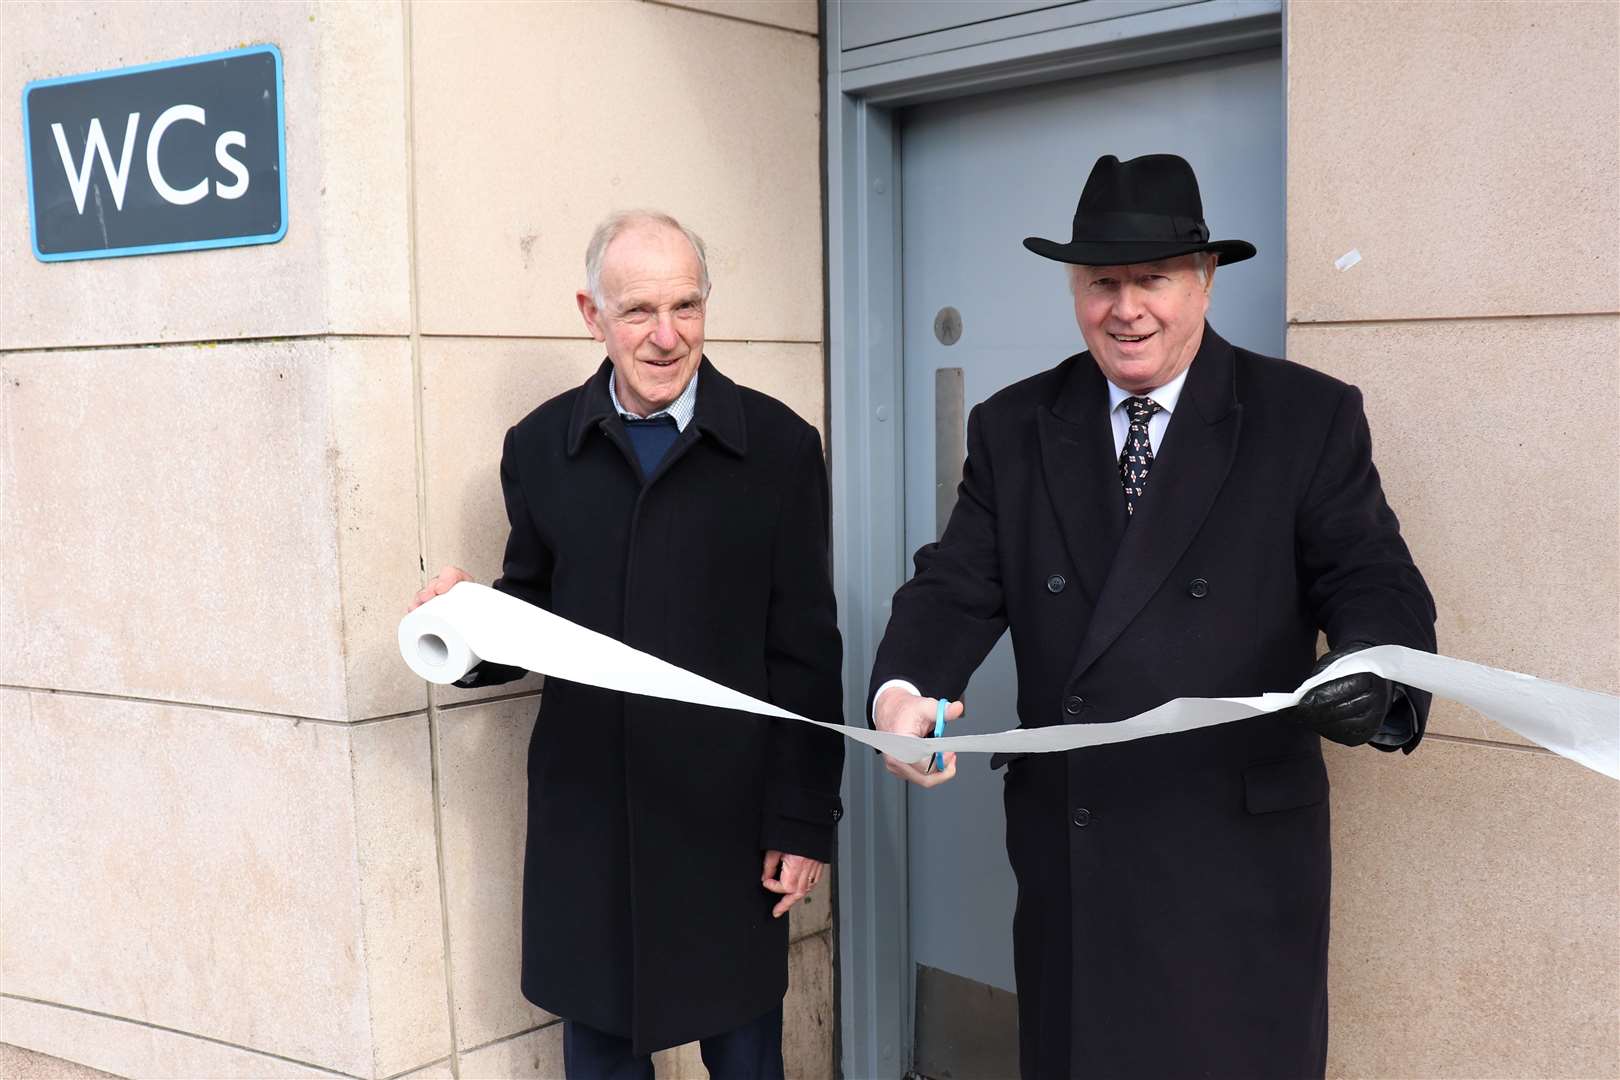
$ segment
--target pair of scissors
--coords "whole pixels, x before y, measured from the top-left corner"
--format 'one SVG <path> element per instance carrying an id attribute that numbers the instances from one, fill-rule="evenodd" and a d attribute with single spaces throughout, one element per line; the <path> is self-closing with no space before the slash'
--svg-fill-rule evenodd
<path id="1" fill-rule="evenodd" d="M 938 738 L 943 736 L 945 729 L 948 704 L 947 699 L 937 699 L 935 723 L 933 737 Z M 935 752 L 932 756 L 929 766 L 925 772 L 930 773 L 937 771 L 943 771 L 945 765 L 942 753 Z"/>

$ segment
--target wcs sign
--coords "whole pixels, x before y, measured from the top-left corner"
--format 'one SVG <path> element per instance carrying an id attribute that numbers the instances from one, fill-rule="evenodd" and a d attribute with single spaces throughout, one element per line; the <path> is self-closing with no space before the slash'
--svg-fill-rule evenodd
<path id="1" fill-rule="evenodd" d="M 285 126 L 281 53 L 274 45 L 263 45 L 182 60 L 30 82 L 23 91 L 24 140 L 33 250 L 43 262 L 277 242 L 286 232 Z"/>

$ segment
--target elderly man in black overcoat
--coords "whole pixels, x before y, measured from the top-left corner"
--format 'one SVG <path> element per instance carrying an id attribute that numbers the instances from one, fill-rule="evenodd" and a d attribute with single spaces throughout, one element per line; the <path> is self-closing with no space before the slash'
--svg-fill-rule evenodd
<path id="1" fill-rule="evenodd" d="M 841 647 L 829 574 L 827 480 L 817 431 L 771 397 L 733 383 L 702 355 L 709 278 L 701 240 L 667 215 L 637 211 L 608 218 L 592 238 L 578 308 L 608 357 L 586 383 L 541 405 L 506 433 L 500 475 L 511 531 L 496 588 L 731 687 L 818 720 L 841 720 Z M 694 1040 L 715 1078 L 780 1078 L 782 998 L 787 985 L 788 909 L 815 886 L 831 856 L 840 803 L 843 740 L 814 727 L 547 679 L 528 754 L 528 817 L 522 909 L 522 991 L 529 1001 L 564 1018 L 565 1065 L 569 1078 L 652 1078 L 650 1051 Z M 461 685 L 488 685 L 516 678 L 522 671 L 484 663 Z M 416 597 L 419 604 L 468 577 L 448 566 Z"/>
<path id="2" fill-rule="evenodd" d="M 1313 671 L 1319 630 L 1335 655 L 1375 643 L 1434 649 L 1434 606 L 1381 489 L 1359 391 L 1322 373 L 1227 344 L 1205 322 L 1215 267 L 1253 256 L 1245 241 L 1210 241 L 1193 170 L 1178 156 L 1098 160 L 1080 197 L 1070 242 L 1026 239 L 1031 252 L 1068 264 L 1077 321 L 1088 350 L 1006 388 L 972 410 L 959 499 L 940 541 L 916 553 L 916 575 L 897 592 L 870 686 L 876 726 L 921 735 L 933 729 L 936 698 L 955 699 L 1004 629 L 1012 629 L 1022 726 L 1115 722 L 1181 696 L 1241 696 L 1293 688 Z M 1320 1076 L 1325 1070 L 1330 879 L 1328 789 L 1320 739 L 1411 752 L 1423 735 L 1428 697 L 1365 673 L 1324 683 L 1292 710 L 1183 734 L 1004 761 L 1007 850 L 1019 887 L 1013 934 L 1024 1077 L 1289 1078 Z M 888 759 L 889 770 L 927 787 L 951 778 L 956 763 L 948 754 L 944 769 Z"/>

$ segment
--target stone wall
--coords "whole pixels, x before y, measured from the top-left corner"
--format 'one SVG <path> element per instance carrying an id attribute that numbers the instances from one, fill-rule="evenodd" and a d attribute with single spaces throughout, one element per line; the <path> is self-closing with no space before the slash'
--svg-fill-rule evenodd
<path id="1" fill-rule="evenodd" d="M 537 678 L 482 693 L 428 690 L 398 662 L 393 627 L 425 573 L 455 562 L 486 581 L 497 572 L 506 528 L 496 473 L 502 431 L 541 400 L 583 380 L 602 355 L 584 336 L 573 300 L 589 230 L 610 209 L 653 204 L 676 213 L 709 240 L 714 284 L 708 353 L 727 374 L 774 394 L 825 427 L 817 15 L 814 0 L 582 4 L 412 3 L 7 4 L 0 13 L 0 99 L 17 104 L 25 82 L 274 42 L 285 57 L 289 232 L 278 245 L 47 264 L 30 255 L 19 121 L 0 125 L 0 184 L 14 210 L 0 222 L 0 897 L 0 1040 L 128 1076 L 546 1077 L 560 1073 L 560 1028 L 518 994 L 516 957 L 525 742 L 541 689 Z M 833 1071 L 831 934 L 826 887 L 796 912 L 787 1040 L 790 1074 L 817 1078 Z M 702 1075 L 690 1048 L 662 1055 L 661 1075 Z"/>
<path id="2" fill-rule="evenodd" d="M 1288 355 L 1362 387 L 1385 488 L 1438 601 L 1440 650 L 1447 654 L 1614 693 L 1619 687 L 1620 416 L 1620 6 L 1610 3 L 1297 3 L 1288 7 Z M 1470 710 L 1443 701 L 1434 708 L 1428 739 L 1412 758 L 1338 749 L 1329 754 L 1336 816 L 1330 1074 L 1349 1077 L 1612 1076 L 1620 1074 L 1619 784 L 1523 742 Z M 1341 272 L 1334 261 L 1354 248 L 1362 261 Z"/>

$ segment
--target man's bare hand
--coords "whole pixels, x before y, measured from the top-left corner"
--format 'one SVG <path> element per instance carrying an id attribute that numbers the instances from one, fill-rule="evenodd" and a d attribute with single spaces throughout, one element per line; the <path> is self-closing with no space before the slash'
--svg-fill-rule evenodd
<path id="1" fill-rule="evenodd" d="M 411 611 L 433 598 L 446 592 L 456 584 L 462 581 L 471 581 L 475 579 L 458 567 L 446 566 L 416 594 L 407 611 Z"/>
<path id="2" fill-rule="evenodd" d="M 875 726 L 880 730 L 922 737 L 932 735 L 937 711 L 937 699 L 918 696 L 898 686 L 891 686 L 880 695 L 875 704 L 874 713 Z M 933 754 L 916 763 L 906 762 L 889 755 L 884 755 L 885 768 L 894 775 L 925 788 L 935 787 L 952 779 L 956 773 L 956 754 L 948 752 L 943 754 L 944 768 L 936 771 L 931 769 Z M 960 700 L 949 704 L 946 713 L 947 723 L 962 716 L 965 708 Z"/>
<path id="3" fill-rule="evenodd" d="M 764 888 L 783 897 L 773 908 L 773 917 L 780 918 L 815 888 L 821 877 L 824 864 L 811 858 L 771 850 L 765 852 L 761 883 Z"/>
<path id="4" fill-rule="evenodd" d="M 924 788 L 931 788 L 951 780 L 956 774 L 956 753 L 947 751 L 941 755 L 944 762 L 944 769 L 931 770 L 932 756 L 918 763 L 907 762 L 884 754 L 884 767 L 893 775 Z"/>

